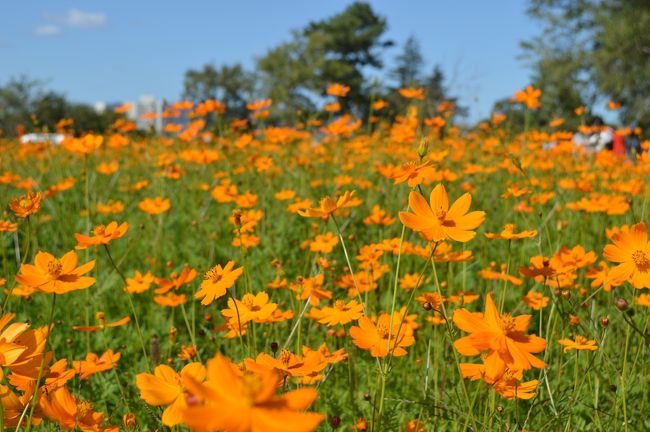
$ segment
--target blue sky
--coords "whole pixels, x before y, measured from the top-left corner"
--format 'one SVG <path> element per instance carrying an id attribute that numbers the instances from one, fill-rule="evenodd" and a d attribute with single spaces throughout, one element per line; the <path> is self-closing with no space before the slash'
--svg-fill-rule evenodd
<path id="1" fill-rule="evenodd" d="M 92 103 L 134 100 L 144 93 L 172 100 L 180 98 L 184 71 L 210 62 L 215 64 L 240 62 L 249 67 L 270 48 L 290 38 L 290 31 L 304 26 L 307 22 L 328 17 L 344 9 L 352 1 L 336 0 L 317 1 L 307 0 L 170 1 L 82 0 L 26 0 L 14 2 L 0 14 L 0 85 L 11 77 L 23 74 L 46 81 L 48 87 L 64 93 L 72 100 Z M 440 63 L 447 76 L 452 89 L 470 109 L 470 119 L 476 119 L 489 113 L 494 101 L 509 96 L 528 83 L 530 72 L 518 57 L 521 53 L 518 42 L 540 32 L 539 26 L 525 15 L 526 0 L 427 0 L 371 0 L 374 9 L 388 20 L 389 28 L 386 37 L 396 42 L 396 47 L 388 50 L 383 60 L 389 67 L 404 41 L 412 34 L 419 39 L 428 68 Z"/>

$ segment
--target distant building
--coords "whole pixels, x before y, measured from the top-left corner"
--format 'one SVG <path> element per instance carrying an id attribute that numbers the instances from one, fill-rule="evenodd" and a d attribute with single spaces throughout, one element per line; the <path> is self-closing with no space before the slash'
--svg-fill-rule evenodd
<path id="1" fill-rule="evenodd" d="M 99 101 L 94 104 L 94 108 L 95 112 L 102 114 L 107 111 L 112 111 L 117 108 L 126 104 L 130 105 L 130 109 L 126 113 L 126 117 L 136 123 L 138 129 L 147 130 L 153 128 L 156 133 L 161 133 L 163 129 L 163 120 L 162 116 L 163 110 L 163 102 L 151 95 L 143 95 L 137 101 L 121 102 L 108 102 Z"/>
<path id="2" fill-rule="evenodd" d="M 65 137 L 63 134 L 55 133 L 28 133 L 20 137 L 21 144 L 40 143 L 48 143 L 52 144 L 57 145 L 61 144 Z"/>
<path id="3" fill-rule="evenodd" d="M 162 101 L 150 95 L 143 95 L 135 102 L 127 102 L 131 105 L 131 109 L 126 113 L 128 118 L 135 122 L 139 129 L 148 130 L 152 127 L 157 133 L 161 133 L 163 128 L 163 118 L 162 120 L 163 105 Z"/>

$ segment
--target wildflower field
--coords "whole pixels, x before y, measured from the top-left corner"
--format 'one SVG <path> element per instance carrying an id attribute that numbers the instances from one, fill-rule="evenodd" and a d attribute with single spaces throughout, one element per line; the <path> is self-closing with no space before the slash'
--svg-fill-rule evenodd
<path id="1" fill-rule="evenodd" d="M 423 117 L 419 89 L 403 89 L 400 94 L 412 104 L 397 118 L 384 117 L 380 100 L 366 119 L 337 114 L 336 101 L 323 117 L 281 127 L 265 120 L 273 106 L 270 100 L 249 103 L 249 119 L 219 122 L 223 106 L 216 101 L 172 104 L 164 113 L 169 120 L 164 135 L 134 134 L 130 122 L 120 118 L 108 134 L 68 135 L 60 145 L 1 140 L 0 179 L 4 210 L 0 223 L 3 296 L 0 335 L 2 430 L 166 430 L 288 432 L 315 431 L 649 430 L 650 298 L 650 245 L 647 228 L 650 163 L 647 153 L 634 160 L 605 151 L 593 154 L 572 143 L 573 132 L 560 125 L 514 133 L 507 117 L 497 114 L 472 130 L 453 125 L 451 104 L 441 104 L 435 117 Z M 531 89 L 516 96 L 533 116 L 537 94 Z M 345 97 L 345 85 L 328 89 L 333 100 Z M 182 111 L 190 121 L 173 123 Z"/>

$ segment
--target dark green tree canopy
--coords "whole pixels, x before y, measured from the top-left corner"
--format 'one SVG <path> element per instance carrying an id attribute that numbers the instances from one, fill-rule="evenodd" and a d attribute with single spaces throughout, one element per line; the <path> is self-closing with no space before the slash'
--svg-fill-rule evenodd
<path id="1" fill-rule="evenodd" d="M 530 0 L 528 13 L 544 25 L 542 35 L 522 43 L 526 57 L 533 71 L 533 83 L 543 90 L 540 118 L 548 119 L 556 115 L 571 118 L 574 107 L 612 100 L 622 104 L 621 119 L 624 125 L 640 124 L 648 128 L 650 124 L 650 24 L 650 1 L 644 0 Z"/>
<path id="2" fill-rule="evenodd" d="M 392 45 L 391 41 L 381 39 L 387 29 L 386 20 L 376 14 L 368 3 L 356 2 L 349 6 L 342 12 L 326 19 L 309 23 L 303 30 L 293 32 L 292 40 L 272 49 L 264 56 L 258 59 L 257 64 L 265 89 L 277 108 L 288 113 L 294 110 L 313 110 L 328 85 L 337 82 L 350 86 L 350 92 L 343 102 L 347 104 L 346 108 L 360 114 L 367 113 L 370 99 L 369 90 L 364 87 L 364 71 L 368 68 L 381 68 L 383 64 L 381 56 L 384 48 Z"/>
<path id="3" fill-rule="evenodd" d="M 46 90 L 43 82 L 30 79 L 25 76 L 9 79 L 4 86 L 0 87 L 0 128 L 6 136 L 15 136 L 17 125 L 22 125 L 27 132 L 38 130 L 54 131 L 57 122 L 64 118 L 70 118 L 74 121 L 73 125 L 75 132 L 104 132 L 111 126 L 118 116 L 109 110 L 99 114 L 91 105 L 69 102 L 64 95 L 50 90 Z"/>
<path id="4" fill-rule="evenodd" d="M 185 72 L 183 97 L 194 102 L 199 102 L 211 99 L 216 99 L 227 105 L 227 116 L 233 117 L 242 116 L 246 113 L 246 103 L 254 96 L 255 78 L 253 74 L 245 70 L 241 64 L 223 65 L 218 68 L 211 64 L 207 64 L 197 70 L 191 69 Z"/>

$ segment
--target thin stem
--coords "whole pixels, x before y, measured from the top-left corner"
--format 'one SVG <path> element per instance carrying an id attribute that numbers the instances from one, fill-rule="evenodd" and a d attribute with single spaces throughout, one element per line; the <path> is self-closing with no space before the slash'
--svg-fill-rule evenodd
<path id="1" fill-rule="evenodd" d="M 127 290 L 125 290 L 130 308 L 133 315 L 136 328 L 140 342 L 144 358 L 147 365 L 150 365 L 149 359 L 147 354 L 146 347 L 139 322 L 138 316 L 136 311 L 131 297 L 131 293 Z M 118 274 L 126 287 L 128 284 L 124 275 L 119 269 L 115 263 L 109 250 L 108 245 L 104 244 L 104 249 L 112 266 Z"/>
<path id="2" fill-rule="evenodd" d="M 202 361 L 201 358 L 195 338 L 195 336 L 190 326 L 189 322 L 184 305 L 185 304 L 181 304 L 181 309 L 185 324 L 189 334 L 191 341 L 193 345 L 196 350 L 197 357 L 200 362 Z"/>
<path id="3" fill-rule="evenodd" d="M 366 306 L 361 297 L 359 288 L 352 265 L 351 264 L 348 252 L 338 223 L 336 219 L 332 213 L 331 218 L 333 221 L 337 230 L 338 235 L 341 242 L 342 247 L 346 261 L 348 267 L 356 290 L 359 303 L 363 306 L 364 316 L 366 313 Z"/>
<path id="4" fill-rule="evenodd" d="M 42 354 L 41 363 L 39 368 L 39 372 L 30 404 L 31 404 L 30 413 L 27 421 L 26 432 L 31 430 L 33 414 L 38 403 L 38 397 L 39 389 L 43 375 L 50 342 L 50 335 L 53 326 L 54 316 L 57 294 L 53 292 L 52 297 L 47 336 L 46 334 L 45 348 Z"/>

